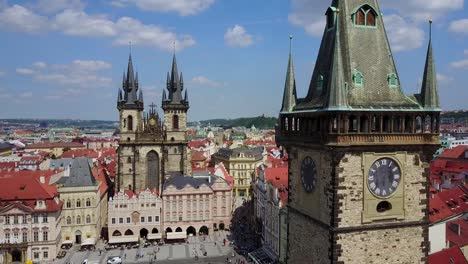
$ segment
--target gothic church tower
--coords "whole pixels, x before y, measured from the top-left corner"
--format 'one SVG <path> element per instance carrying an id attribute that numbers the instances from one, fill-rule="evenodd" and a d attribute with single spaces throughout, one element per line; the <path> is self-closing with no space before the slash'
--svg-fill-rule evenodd
<path id="1" fill-rule="evenodd" d="M 287 263 L 426 263 L 429 249 L 428 229 L 429 163 L 439 144 L 439 122 L 440 110 L 431 41 L 428 49 L 421 93 L 407 96 L 403 93 L 386 34 L 382 17 L 377 0 L 334 0 L 326 12 L 326 27 L 306 98 L 297 98 L 292 61 L 290 57 L 277 136 L 278 143 L 287 149 L 290 159 L 289 169 L 288 234 Z"/>
<path id="2" fill-rule="evenodd" d="M 120 115 L 120 138 L 118 152 L 118 168 L 116 185 L 117 189 L 129 189 L 136 192 L 147 189 L 155 190 L 161 193 L 164 180 L 172 174 L 180 174 L 189 175 L 191 171 L 190 155 L 187 149 L 186 128 L 186 118 L 188 107 L 187 91 L 184 100 L 180 94 L 183 89 L 183 79 L 178 77 L 175 55 L 173 59 L 172 76 L 168 85 L 171 100 L 163 99 L 164 121 L 158 116 L 156 105 L 151 104 L 148 112 L 144 113 L 143 93 L 138 84 L 138 74 L 134 73 L 132 59 L 130 54 L 127 71 L 124 75 L 122 86 L 118 93 L 117 107 Z M 163 90 L 164 98 L 166 97 Z"/>

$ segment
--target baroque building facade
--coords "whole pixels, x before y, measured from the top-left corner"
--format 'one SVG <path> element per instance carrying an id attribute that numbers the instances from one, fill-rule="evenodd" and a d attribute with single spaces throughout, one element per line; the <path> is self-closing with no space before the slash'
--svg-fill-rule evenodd
<path id="1" fill-rule="evenodd" d="M 236 149 L 223 148 L 219 149 L 218 152 L 212 155 L 212 159 L 216 165 L 222 162 L 229 173 L 234 179 L 234 193 L 236 197 L 249 197 L 252 183 L 256 181 L 256 169 L 261 165 L 266 158 L 266 153 L 263 147 L 256 147 L 250 148 L 246 147 L 234 148 Z"/>
<path id="2" fill-rule="evenodd" d="M 290 157 L 289 171 L 288 230 L 287 263 L 422 263 L 426 263 L 430 245 L 428 237 L 429 163 L 439 144 L 439 121 L 440 111 L 435 68 L 431 40 L 429 44 L 420 94 L 404 95 L 386 34 L 382 17 L 377 0 L 334 0 L 326 12 L 326 27 L 306 98 L 297 98 L 292 59 L 290 54 L 277 139 L 278 143 L 285 147 Z"/>
<path id="3" fill-rule="evenodd" d="M 59 195 L 56 188 L 47 184 L 44 175 L 38 178 L 27 175 L 19 176 L 0 179 L 0 195 L 1 199 L 0 204 L 0 263 L 25 263 L 28 259 L 37 262 L 50 262 L 54 259 L 60 248 L 61 242 L 60 234 L 61 229 L 62 207 L 63 203 L 59 199 Z"/>
<path id="4" fill-rule="evenodd" d="M 137 192 L 147 189 L 156 190 L 159 194 L 166 177 L 175 174 L 182 174 L 187 175 L 191 173 L 190 161 L 190 152 L 187 146 L 187 113 L 189 106 L 187 90 L 185 90 L 185 96 L 182 96 L 184 85 L 182 74 L 178 73 L 176 58 L 174 54 L 171 73 L 167 75 L 167 85 L 168 97 L 163 90 L 162 107 L 164 114 L 164 120 L 160 119 L 154 104 L 151 104 L 148 114 L 143 112 L 144 108 L 143 93 L 139 87 L 138 74 L 134 72 L 131 55 L 129 58 L 127 72 L 123 75 L 122 89 L 119 89 L 117 107 L 119 111 L 120 127 L 120 135 L 118 155 L 117 189 L 127 189 Z"/>

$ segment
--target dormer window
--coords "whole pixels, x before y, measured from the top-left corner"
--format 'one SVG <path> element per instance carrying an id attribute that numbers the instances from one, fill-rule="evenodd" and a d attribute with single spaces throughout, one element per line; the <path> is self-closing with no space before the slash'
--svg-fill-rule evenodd
<path id="1" fill-rule="evenodd" d="M 387 77 L 388 85 L 389 87 L 394 88 L 398 86 L 398 81 L 397 77 L 395 73 L 390 73 L 390 75 L 389 73 Z"/>
<path id="2" fill-rule="evenodd" d="M 318 95 L 321 95 L 322 94 L 323 88 L 324 79 L 323 75 L 319 75 L 317 81 L 317 89 Z"/>
<path id="3" fill-rule="evenodd" d="M 353 75 L 353 80 L 355 88 L 356 87 L 362 87 L 363 85 L 363 76 L 361 72 L 356 71 Z"/>
<path id="4" fill-rule="evenodd" d="M 376 25 L 376 20 L 377 14 L 373 8 L 369 5 L 366 4 L 357 9 L 353 14 L 353 21 L 355 25 L 369 27 L 375 27 Z"/>
<path id="5" fill-rule="evenodd" d="M 334 28 L 336 20 L 336 13 L 337 9 L 336 8 L 332 6 L 333 7 L 329 7 L 326 13 L 327 19 L 327 28 L 328 30 Z"/>

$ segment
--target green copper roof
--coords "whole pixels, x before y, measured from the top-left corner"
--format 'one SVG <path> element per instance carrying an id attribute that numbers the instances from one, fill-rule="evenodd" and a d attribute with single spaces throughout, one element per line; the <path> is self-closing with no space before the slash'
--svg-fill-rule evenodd
<path id="1" fill-rule="evenodd" d="M 435 64 L 433 56 L 432 41 L 430 36 L 427 53 L 422 86 L 421 90 L 420 99 L 421 103 L 425 108 L 430 109 L 440 109 L 438 90 L 437 85 L 437 79 L 436 75 Z"/>
<path id="2" fill-rule="evenodd" d="M 292 110 L 296 104 L 297 97 L 296 94 L 296 87 L 294 73 L 294 69 L 292 55 L 292 49 L 290 44 L 290 49 L 289 56 L 288 65 L 285 84 L 283 97 L 283 101 L 282 105 L 281 112 L 288 112 L 292 111 Z M 292 40 L 292 36 L 291 35 L 290 40 Z"/>
<path id="3" fill-rule="evenodd" d="M 305 98 L 297 98 L 294 111 L 316 110 L 357 109 L 410 109 L 421 110 L 421 103 L 417 100 L 413 100 L 403 93 L 385 29 L 383 20 L 377 0 L 334 0 L 331 7 L 327 9 L 326 16 L 334 16 L 327 21 L 335 21 L 325 27 L 323 36 L 308 92 Z M 366 9 L 367 14 L 373 14 L 375 19 L 375 25 L 368 26 L 356 25 L 354 21 L 355 13 L 362 8 Z M 391 85 L 388 76 L 396 76 Z M 356 78 L 362 76 L 362 82 L 355 82 Z M 286 112 L 284 105 L 284 96 L 282 112 Z M 328 19 L 324 16 L 324 20 Z"/>
<path id="4" fill-rule="evenodd" d="M 335 39 L 333 57 L 333 61 L 330 74 L 329 73 L 330 78 L 328 84 L 328 100 L 327 108 L 331 110 L 333 109 L 335 110 L 339 109 L 340 110 L 346 109 L 348 107 L 347 98 L 345 91 L 345 85 L 343 69 L 342 56 L 341 51 L 339 25 L 335 25 Z M 332 10 L 331 8 L 331 12 L 337 12 Z"/>

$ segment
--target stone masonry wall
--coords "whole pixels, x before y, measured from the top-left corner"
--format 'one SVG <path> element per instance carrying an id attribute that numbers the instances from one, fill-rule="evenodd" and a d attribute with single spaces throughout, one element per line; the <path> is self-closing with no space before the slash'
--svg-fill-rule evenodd
<path id="1" fill-rule="evenodd" d="M 305 217 L 290 210 L 289 211 L 288 219 L 289 223 L 288 246 L 288 256 L 287 263 L 296 264 L 323 264 L 330 263 L 328 254 L 329 254 L 330 245 L 329 232 L 328 230 L 316 224 Z"/>
<path id="2" fill-rule="evenodd" d="M 378 264 L 390 263 L 394 264 L 399 263 L 404 264 L 425 263 L 421 260 L 425 257 L 421 244 L 423 241 L 423 228 L 419 227 L 411 227 L 407 228 L 391 229 L 382 230 L 355 232 L 336 235 L 338 239 L 337 243 L 341 246 L 341 255 L 338 259 L 339 263 L 354 264 L 352 263 L 360 264 L 364 263 L 369 264 L 373 263 Z"/>
<path id="3" fill-rule="evenodd" d="M 367 174 L 368 168 L 363 168 L 362 156 L 357 154 L 347 154 L 341 161 L 339 167 L 339 172 L 338 180 L 340 187 L 338 190 L 339 203 L 343 203 L 338 217 L 340 220 L 339 227 L 343 227 L 358 226 L 362 225 L 363 199 L 363 188 L 367 188 L 364 175 Z M 404 182 L 404 186 L 405 197 L 404 201 L 405 217 L 404 222 L 413 221 L 420 221 L 424 220 L 426 205 L 427 202 L 425 190 L 426 177 L 424 175 L 424 169 L 427 165 L 420 161 L 418 153 L 407 153 L 406 160 L 399 161 L 403 164 Z"/>

